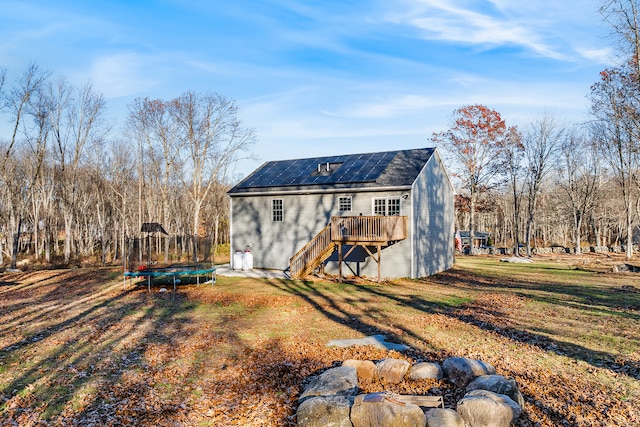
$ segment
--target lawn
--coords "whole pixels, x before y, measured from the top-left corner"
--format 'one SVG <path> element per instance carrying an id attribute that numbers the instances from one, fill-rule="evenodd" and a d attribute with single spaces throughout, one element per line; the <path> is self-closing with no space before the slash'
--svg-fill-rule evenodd
<path id="1" fill-rule="evenodd" d="M 497 257 L 459 257 L 453 270 L 425 279 L 340 284 L 328 280 L 292 281 L 271 279 L 219 278 L 217 285 L 179 285 L 177 292 L 147 292 L 145 285 L 125 290 L 118 269 L 103 268 L 6 273 L 0 276 L 0 425 L 294 426 L 297 397 L 309 376 L 350 358 L 377 360 L 391 356 L 411 361 L 441 361 L 450 356 L 476 357 L 494 365 L 499 373 L 516 379 L 527 402 L 519 426 L 640 426 L 640 276 L 636 273 L 612 273 L 612 265 L 623 260 L 601 255 L 577 256 L 538 257 L 533 264 L 501 263 Z M 361 337 L 384 333 L 390 341 L 407 344 L 412 350 L 399 352 L 362 347 L 343 349 L 325 347 L 328 340 Z M 405 382 L 393 390 L 404 394 L 439 393 L 452 408 L 462 392 L 441 381 Z M 366 384 L 365 391 L 378 391 L 382 384 Z"/>

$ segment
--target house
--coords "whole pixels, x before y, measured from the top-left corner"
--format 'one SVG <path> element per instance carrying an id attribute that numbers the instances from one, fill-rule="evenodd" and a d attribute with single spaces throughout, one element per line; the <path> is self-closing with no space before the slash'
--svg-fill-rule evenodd
<path id="1" fill-rule="evenodd" d="M 480 248 L 484 248 L 491 245 L 489 245 L 491 237 L 491 233 L 486 231 L 480 231 L 476 230 L 474 233 L 474 247 Z M 460 233 L 463 248 L 468 248 L 470 245 L 470 232 L 468 231 L 461 230 Z"/>
<path id="2" fill-rule="evenodd" d="M 231 251 L 242 250 L 250 244 L 255 268 L 288 270 L 292 278 L 304 277 L 318 267 L 329 273 L 384 277 L 423 277 L 451 268 L 454 260 L 454 189 L 437 150 L 432 148 L 382 152 L 266 162 L 228 192 L 231 200 Z"/>

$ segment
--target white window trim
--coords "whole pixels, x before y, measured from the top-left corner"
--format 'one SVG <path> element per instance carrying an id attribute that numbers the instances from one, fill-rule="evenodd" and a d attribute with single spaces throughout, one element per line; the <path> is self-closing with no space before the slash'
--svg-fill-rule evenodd
<path id="1" fill-rule="evenodd" d="M 375 209 L 375 201 L 378 200 L 385 200 L 384 206 L 385 208 L 384 216 L 390 216 L 388 215 L 389 209 L 389 205 L 388 201 L 391 200 L 399 200 L 399 204 L 400 210 L 398 216 L 402 216 L 403 214 L 403 208 L 402 197 L 398 196 L 386 196 L 384 197 L 373 197 L 372 200 L 371 205 L 371 209 L 372 215 L 376 216 Z"/>
<path id="2" fill-rule="evenodd" d="M 271 199 L 271 221 L 274 222 L 284 222 L 284 199 L 280 198 L 273 198 L 275 199 Z M 281 209 L 281 216 L 280 214 L 281 219 L 279 221 L 275 219 L 275 214 L 276 212 L 274 204 L 276 201 L 280 201 Z"/>
<path id="3" fill-rule="evenodd" d="M 338 207 L 340 212 L 352 212 L 353 210 L 353 200 L 352 196 L 339 196 L 338 198 L 338 202 L 339 206 Z M 343 210 L 341 204 L 341 199 L 348 199 L 349 201 L 349 205 L 350 209 L 348 210 Z"/>

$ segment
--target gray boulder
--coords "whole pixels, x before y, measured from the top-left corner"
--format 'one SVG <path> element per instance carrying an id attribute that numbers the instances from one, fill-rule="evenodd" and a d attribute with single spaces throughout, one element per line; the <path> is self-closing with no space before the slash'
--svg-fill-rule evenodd
<path id="1" fill-rule="evenodd" d="M 426 427 L 426 416 L 419 406 L 412 404 L 405 404 L 384 398 L 373 401 L 365 401 L 366 395 L 362 394 L 357 396 L 351 409 L 351 421 L 354 427 Z"/>
<path id="2" fill-rule="evenodd" d="M 496 374 L 495 368 L 489 364 L 482 361 L 468 358 L 455 357 L 451 357 L 444 360 L 442 367 L 445 377 L 452 383 L 459 387 L 464 388 L 477 377 L 483 375 L 491 375 Z"/>
<path id="3" fill-rule="evenodd" d="M 298 406 L 297 413 L 297 427 L 353 427 L 350 418 L 350 412 L 353 398 L 342 396 L 315 396 L 307 399 Z"/>
<path id="4" fill-rule="evenodd" d="M 358 391 L 357 385 L 358 380 L 355 368 L 344 366 L 329 369 L 312 380 L 306 387 L 299 400 L 301 401 L 308 397 L 319 396 L 355 396 Z"/>
<path id="5" fill-rule="evenodd" d="M 434 408 L 430 410 L 426 413 L 427 421 L 427 427 L 466 427 L 465 422 L 461 416 L 455 411 L 451 409 Z"/>
<path id="6" fill-rule="evenodd" d="M 378 334 L 376 335 L 369 336 L 362 338 L 336 340 L 330 340 L 327 344 L 330 348 L 331 346 L 340 347 L 363 346 L 370 345 L 383 350 L 394 350 L 401 351 L 409 349 L 409 346 L 403 344 L 391 343 L 386 341 L 386 336 Z"/>
<path id="7" fill-rule="evenodd" d="M 500 375 L 484 375 L 478 377 L 469 384 L 466 388 L 467 392 L 480 389 L 481 390 L 487 390 L 499 394 L 507 395 L 523 409 L 525 402 L 516 382 L 514 378 L 506 378 Z"/>
<path id="8" fill-rule="evenodd" d="M 401 382 L 411 365 L 410 363 L 404 360 L 391 358 L 387 358 L 380 361 L 376 364 L 378 378 L 383 381 L 385 381 L 390 384 L 397 384 Z"/>
<path id="9" fill-rule="evenodd" d="M 409 378 L 414 380 L 427 379 L 434 379 L 439 380 L 443 378 L 443 374 L 442 369 L 438 363 L 424 362 L 420 362 L 410 367 L 408 374 Z"/>
<path id="10" fill-rule="evenodd" d="M 466 394 L 464 398 L 459 401 L 457 405 L 457 411 L 460 415 L 470 427 L 509 427 L 521 415 L 521 407 L 509 397 L 505 395 L 499 394 L 484 390 L 475 390 Z"/>

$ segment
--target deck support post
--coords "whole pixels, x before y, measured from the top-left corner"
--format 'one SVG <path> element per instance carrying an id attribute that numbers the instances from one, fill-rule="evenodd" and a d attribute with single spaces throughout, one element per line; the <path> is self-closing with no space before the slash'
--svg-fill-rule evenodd
<path id="1" fill-rule="evenodd" d="M 377 282 L 380 283 L 381 279 L 381 244 L 377 244 L 376 246 L 377 250 L 377 257 L 373 254 L 365 244 L 363 244 L 357 243 L 359 244 L 363 247 L 370 257 L 377 263 L 378 271 L 378 278 Z"/>
<path id="2" fill-rule="evenodd" d="M 343 259 L 342 252 L 342 243 L 338 243 L 338 253 L 339 273 L 339 277 L 341 283 L 343 281 L 342 266 Z"/>
<path id="3" fill-rule="evenodd" d="M 377 259 L 378 267 L 378 284 L 380 283 L 381 279 L 381 245 L 379 244 L 377 245 L 377 249 L 378 261 Z"/>

